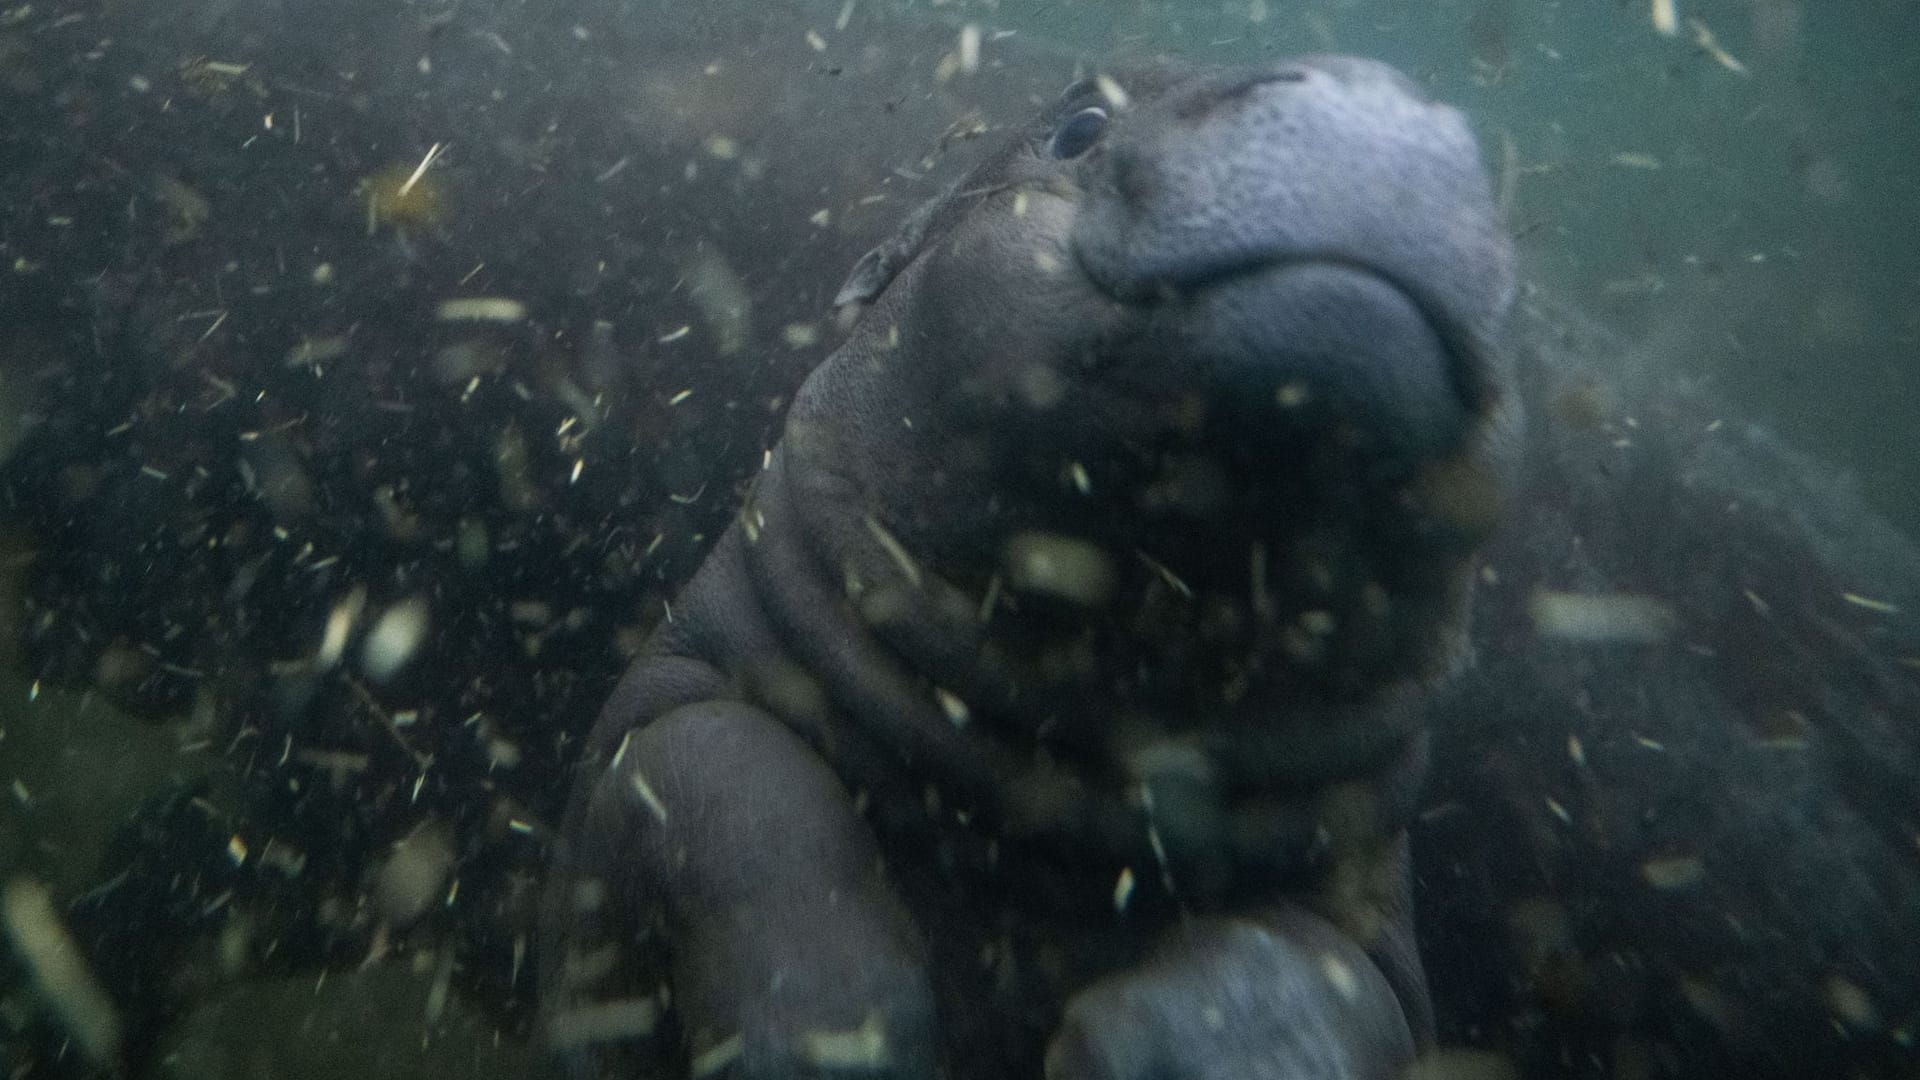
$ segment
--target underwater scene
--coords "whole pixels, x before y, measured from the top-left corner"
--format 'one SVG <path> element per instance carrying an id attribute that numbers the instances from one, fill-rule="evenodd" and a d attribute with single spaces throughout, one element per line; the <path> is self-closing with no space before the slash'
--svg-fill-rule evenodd
<path id="1" fill-rule="evenodd" d="M 681 1077 L 1011 1080 L 1920 1078 L 1920 4 L 1903 0 L 257 0 L 0 0 L 0 1076 L 34 1078 Z"/>

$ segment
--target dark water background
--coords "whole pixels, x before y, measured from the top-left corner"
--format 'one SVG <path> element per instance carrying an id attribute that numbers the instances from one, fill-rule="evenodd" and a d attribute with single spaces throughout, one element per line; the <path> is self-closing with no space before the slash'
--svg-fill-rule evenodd
<path id="1" fill-rule="evenodd" d="M 1475 118 L 1533 285 L 1617 332 L 1629 365 L 1709 385 L 1735 415 L 1769 425 L 1852 474 L 1868 504 L 1910 533 L 1920 532 L 1920 361 L 1920 4 L 1890 0 L 1680 0 L 1677 37 L 1656 33 L 1646 3 L 1422 2 L 803 3 L 474 5 L 226 4 L 209 0 L 157 10 L 118 3 L 0 5 L 0 275 L 0 449 L 96 404 L 95 433 L 125 416 L 55 383 L 114 380 L 63 351 L 86 344 L 51 327 L 107 294 L 161 345 L 142 386 L 173 387 L 199 362 L 227 382 L 253 372 L 278 395 L 306 394 L 280 360 L 296 344 L 450 292 L 475 262 L 495 267 L 475 285 L 568 313 L 547 327 L 579 361 L 594 318 L 613 325 L 610 348 L 640 364 L 631 429 L 653 440 L 642 480 L 602 480 L 625 466 L 616 446 L 587 445 L 584 488 L 567 495 L 567 456 L 534 459 L 535 488 L 572 499 L 538 520 L 417 499 L 429 532 L 450 538 L 463 511 L 539 558 L 500 554 L 477 583 L 401 542 L 337 546 L 386 601 L 428 587 L 450 607 L 487 592 L 596 613 L 583 631 L 547 636 L 553 684 L 471 701 L 426 679 L 398 691 L 449 725 L 491 709 L 537 770 L 565 754 L 540 740 L 540 709 L 578 727 L 618 667 L 612 642 L 647 625 L 724 515 L 730 480 L 751 470 L 779 399 L 834 343 L 826 306 L 845 266 L 932 186 L 956 120 L 1004 121 L 1098 57 L 1166 52 L 1229 63 L 1300 52 L 1349 51 L 1387 59 Z M 154 796 L 211 782 L 224 836 L 249 835 L 245 784 L 230 792 L 235 726 L 289 727 L 259 686 L 120 702 L 161 719 L 131 720 L 79 667 L 56 679 L 23 667 L 21 581 L 45 564 L 22 521 L 0 521 L 9 586 L 0 722 L 0 879 L 30 872 L 64 904 L 113 878 L 112 837 Z M 365 925 L 307 949 L 331 974 L 189 956 L 205 976 L 167 1037 L 166 1075 L 512 1075 L 521 1065 L 512 988 L 424 1017 L 452 962 L 514 985 L 513 933 L 458 925 L 359 972 L 345 958 L 370 951 Z M 349 537 L 378 518 L 335 486 L 442 482 L 444 456 L 497 449 L 486 441 L 456 448 L 386 424 L 351 393 L 407 396 L 414 374 L 368 371 L 339 393 L 332 446 L 407 444 L 402 464 L 313 472 L 315 536 Z M 538 865 L 485 821 L 550 811 L 554 793 L 510 777 L 427 795 L 437 814 L 476 836 L 460 858 L 501 881 Z M 415 782 L 403 760 L 385 789 L 360 774 L 311 813 L 346 817 L 330 887 L 348 905 L 367 877 L 355 868 L 415 823 L 391 789 Z M 274 595 L 250 630 L 225 617 L 217 651 L 257 668 L 310 650 L 348 577 Z M 388 221 L 362 236 L 366 177 L 411 164 L 444 141 L 446 211 L 411 237 Z M 603 536 L 633 516 L 666 540 L 643 572 L 548 591 L 542 573 L 573 581 L 574 535 Z M 190 594 L 231 595 L 228 577 L 195 577 L 135 549 L 118 565 L 160 567 L 125 602 L 215 619 Z M 743 349 L 680 282 L 718 264 L 753 301 Z M 0 967 L 0 1045 L 33 1029 L 36 1007 L 17 966 Z M 435 631 L 442 665 L 486 665 L 479 643 L 514 614 Z M 247 284 L 312 277 L 324 263 L 343 281 L 335 293 L 273 291 L 246 311 Z M 124 497 L 96 533 L 135 532 L 189 495 L 171 492 L 157 509 Z M 980 73 L 939 72 L 966 25 L 984 31 Z M 32 1076 L 85 1072 L 74 1059 L 34 1057 L 21 1040 L 0 1055 Z M 549 396 L 538 343 L 515 341 L 529 398 Z M 353 733 L 339 689 L 339 738 L 382 766 L 380 737 Z M 711 363 L 696 368 L 659 340 L 684 324 Z M 203 950 L 262 951 L 246 928 L 209 936 Z M 151 444 L 180 452 L 168 475 L 198 463 L 191 431 Z M 529 414 L 502 394 L 498 415 L 544 429 L 565 411 Z M 290 145 L 286 128 L 301 105 L 327 122 Z M 209 207 L 155 193 L 160 176 L 196 191 Z M 658 398 L 691 386 L 696 408 L 670 413 Z M 140 294 L 142 273 L 196 285 Z M 249 132 L 273 140 L 274 154 L 239 154 Z M 181 851 L 183 874 L 203 873 L 207 851 Z M 251 78 L 194 66 L 208 60 L 249 66 Z M 1701 47 L 1689 19 L 1708 29 L 1724 54 Z M 667 495 L 713 490 L 686 508 Z M 139 621 L 100 617 L 125 636 Z"/>

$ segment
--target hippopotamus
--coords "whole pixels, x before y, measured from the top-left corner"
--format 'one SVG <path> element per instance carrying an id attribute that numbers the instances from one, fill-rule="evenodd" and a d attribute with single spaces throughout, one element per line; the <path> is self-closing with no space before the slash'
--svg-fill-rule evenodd
<path id="1" fill-rule="evenodd" d="M 1476 550 L 1497 524 L 1518 438 L 1502 329 L 1515 292 L 1512 253 L 1468 122 L 1385 64 L 1329 55 L 1230 71 L 1146 63 L 1078 81 L 857 263 L 837 300 L 859 311 L 845 341 L 803 384 L 735 519 L 620 681 L 582 748 L 541 914 L 542 1042 L 571 1075 L 1196 1078 L 1393 1076 L 1432 1041 L 1432 1012 L 1410 920 L 1407 836 L 1426 762 L 1425 706 L 1463 662 Z"/>

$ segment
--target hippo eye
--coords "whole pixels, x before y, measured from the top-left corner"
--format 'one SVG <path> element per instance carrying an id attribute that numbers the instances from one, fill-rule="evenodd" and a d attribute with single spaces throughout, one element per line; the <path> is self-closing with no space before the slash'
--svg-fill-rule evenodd
<path id="1" fill-rule="evenodd" d="M 1077 157 L 1090 150 L 1104 132 L 1109 121 L 1108 112 L 1097 106 L 1088 106 L 1068 116 L 1057 125 L 1049 139 L 1047 148 L 1052 157 L 1063 160 Z"/>

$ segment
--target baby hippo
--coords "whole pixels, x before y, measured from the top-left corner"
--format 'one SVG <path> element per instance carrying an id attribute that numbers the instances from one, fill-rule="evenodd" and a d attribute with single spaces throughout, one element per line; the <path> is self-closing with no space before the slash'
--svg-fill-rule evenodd
<path id="1" fill-rule="evenodd" d="M 1430 1006 L 1411 931 L 1405 831 L 1425 768 L 1424 707 L 1462 661 L 1474 552 L 1498 521 L 1518 427 L 1499 346 L 1513 290 L 1512 257 L 1467 123 L 1391 69 L 1365 60 L 1323 56 L 1239 71 L 1160 67 L 1085 79 L 856 265 L 839 301 L 865 307 L 847 342 L 806 380 L 745 506 L 613 694 L 584 749 L 541 916 L 542 1041 L 569 1075 L 1104 1080 L 1392 1077 L 1431 1039 Z"/>

